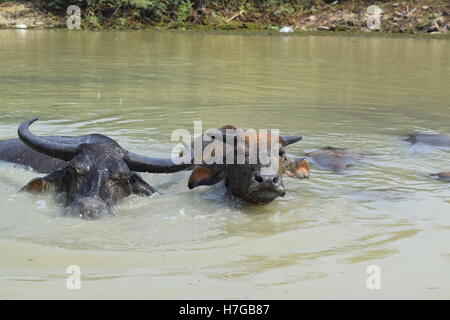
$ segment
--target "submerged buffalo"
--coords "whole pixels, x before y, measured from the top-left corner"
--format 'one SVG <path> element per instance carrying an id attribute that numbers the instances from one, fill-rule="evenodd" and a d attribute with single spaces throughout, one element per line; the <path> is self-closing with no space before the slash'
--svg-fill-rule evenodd
<path id="1" fill-rule="evenodd" d="M 442 181 L 446 182 L 450 182 L 450 172 L 440 172 L 442 173 L 433 174 L 430 176 L 435 177 Z"/>
<path id="2" fill-rule="evenodd" d="M 325 148 L 312 152 L 307 155 L 311 161 L 313 163 L 317 166 L 322 169 L 336 171 L 340 171 L 344 170 L 349 166 L 357 162 L 360 158 L 360 154 L 353 151 L 338 148 L 330 147 L 325 147 Z"/>
<path id="3" fill-rule="evenodd" d="M 413 143 L 413 144 L 417 143 L 421 143 L 435 146 L 440 147 L 450 147 L 450 135 L 442 134 L 428 134 L 414 133 L 410 135 L 409 135 L 406 141 Z"/>
<path id="4" fill-rule="evenodd" d="M 119 144 L 109 137 L 98 134 L 76 137 L 37 137 L 29 131 L 29 126 L 38 119 L 34 118 L 21 123 L 18 132 L 19 137 L 23 144 L 16 139 L 8 140 L 0 142 L 0 160 L 26 165 L 40 172 L 49 173 L 46 177 L 33 179 L 21 190 L 29 192 L 49 192 L 63 194 L 65 199 L 65 206 L 64 215 L 69 215 L 92 219 L 110 213 L 113 206 L 122 199 L 133 194 L 143 196 L 150 196 L 155 190 L 141 178 L 136 172 L 162 173 L 170 173 L 184 170 L 190 166 L 189 164 L 174 164 L 171 159 L 157 159 L 136 154 L 123 149 Z"/>
<path id="5" fill-rule="evenodd" d="M 223 180 L 225 185 L 232 195 L 251 203 L 268 203 L 280 196 L 284 196 L 285 192 L 282 177 L 284 174 L 297 179 L 302 179 L 309 178 L 309 163 L 303 158 L 291 158 L 286 155 L 284 147 L 299 141 L 303 138 L 299 136 L 282 136 L 255 134 L 246 135 L 244 138 L 245 143 L 241 147 L 237 142 L 240 130 L 232 126 L 225 126 L 218 130 L 224 141 L 220 141 L 224 149 L 223 153 L 225 158 L 231 154 L 232 162 L 224 160 L 222 164 L 216 163 L 210 163 L 207 159 L 203 159 L 201 164 L 197 164 L 190 176 L 188 186 L 191 189 L 203 185 L 213 185 L 218 183 Z M 267 150 L 262 152 L 265 152 L 269 161 L 265 163 L 261 158 L 264 153 L 256 152 L 256 160 L 253 164 L 250 160 L 249 144 L 254 142 L 257 146 L 263 138 L 267 143 Z M 243 148 L 244 162 L 239 163 L 238 158 L 239 148 Z M 278 153 L 275 155 L 276 159 L 271 157 L 270 150 L 278 150 Z M 234 142 L 230 149 L 226 150 L 230 140 Z M 185 146 L 191 150 L 191 156 L 195 158 L 195 153 L 189 146 Z M 204 146 L 208 145 L 207 141 Z"/>

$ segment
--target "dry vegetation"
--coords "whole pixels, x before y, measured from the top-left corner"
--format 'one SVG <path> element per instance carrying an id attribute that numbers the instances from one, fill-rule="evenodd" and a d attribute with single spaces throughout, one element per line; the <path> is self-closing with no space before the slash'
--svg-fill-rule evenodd
<path id="1" fill-rule="evenodd" d="M 319 0 L 278 0 L 256 1 L 231 0 L 213 1 L 191 0 L 93 0 L 88 2 L 83 0 L 23 1 L 0 1 L 0 27 L 13 27 L 18 24 L 25 24 L 29 27 L 65 27 L 66 9 L 69 4 L 78 4 L 82 11 L 82 28 L 109 28 L 120 29 L 149 27 L 167 29 L 216 29 L 223 30 L 236 29 L 277 30 L 282 26 L 289 26 L 298 31 L 315 31 L 319 30 L 342 31 L 368 31 L 366 10 L 369 5 L 376 4 L 383 10 L 381 17 L 381 32 L 445 34 L 450 30 L 450 1 L 446 0 L 375 1 L 357 0 L 341 0 L 335 3 Z"/>

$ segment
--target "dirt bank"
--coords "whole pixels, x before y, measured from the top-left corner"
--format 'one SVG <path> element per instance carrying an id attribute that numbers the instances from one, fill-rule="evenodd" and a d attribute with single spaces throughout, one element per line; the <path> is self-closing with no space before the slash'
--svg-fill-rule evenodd
<path id="1" fill-rule="evenodd" d="M 356 5 L 352 3 L 345 3 L 341 5 L 324 5 L 313 8 L 307 13 L 293 20 L 292 23 L 297 30 L 327 30 L 350 31 L 361 31 L 366 32 L 370 31 L 402 33 L 447 33 L 450 29 L 449 19 L 450 11 L 450 2 L 429 1 L 424 1 L 375 3 L 381 10 L 379 27 L 372 30 L 368 29 L 368 21 L 370 9 L 364 5 Z"/>
<path id="2" fill-rule="evenodd" d="M 88 29 L 124 29 L 139 28 L 220 30 L 237 30 L 241 29 L 262 30 L 272 30 L 277 31 L 284 26 L 293 31 L 333 31 L 431 34 L 445 34 L 450 32 L 450 0 L 414 0 L 394 2 L 375 1 L 370 3 L 378 6 L 381 10 L 377 11 L 379 15 L 378 26 L 372 28 L 368 27 L 368 18 L 374 13 L 368 10 L 368 2 L 338 2 L 331 3 L 319 2 L 306 9 L 294 8 L 281 14 L 267 11 L 260 12 L 255 9 L 226 7 L 220 8 L 205 5 L 186 12 L 183 19 L 174 24 L 170 17 L 151 20 L 138 19 L 120 6 L 110 14 L 98 8 L 82 8 L 81 27 Z M 31 2 L 11 2 L 0 3 L 0 28 L 13 28 L 22 24 L 34 28 L 42 28 L 65 27 L 65 10 L 49 12 L 42 3 L 39 7 Z"/>
<path id="3" fill-rule="evenodd" d="M 15 2 L 5 2 L 0 4 L 0 28 L 14 28 L 17 26 L 23 25 L 34 28 L 49 28 L 61 25 L 61 18 L 53 17 L 52 15 L 38 7 L 31 2 L 23 2 L 19 3 Z"/>

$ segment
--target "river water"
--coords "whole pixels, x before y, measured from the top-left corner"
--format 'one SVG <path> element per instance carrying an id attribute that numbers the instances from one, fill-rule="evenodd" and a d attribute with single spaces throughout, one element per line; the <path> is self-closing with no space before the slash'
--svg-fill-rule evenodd
<path id="1" fill-rule="evenodd" d="M 288 147 L 288 153 L 299 156 L 326 146 L 347 148 L 363 154 L 361 161 L 340 174 L 313 167 L 309 181 L 284 178 L 287 195 L 265 206 L 246 205 L 226 195 L 223 185 L 187 189 L 188 171 L 167 175 L 143 174 L 144 179 L 160 191 L 149 198 L 130 197 L 118 206 L 114 217 L 91 221 L 59 217 L 62 208 L 51 197 L 16 193 L 20 188 L 38 174 L 6 164 L 0 164 L 0 298 L 266 298 L 287 299 L 312 298 L 450 298 L 450 185 L 431 178 L 429 174 L 450 169 L 450 150 L 407 143 L 404 136 L 414 131 L 450 133 L 450 44 L 448 40 L 330 36 L 278 36 L 160 32 L 104 32 L 1 30 L 0 35 L 0 139 L 14 138 L 20 121 L 36 116 L 41 119 L 32 126 L 33 131 L 42 135 L 77 135 L 97 132 L 108 135 L 130 150 L 151 156 L 168 156 L 174 144 L 170 139 L 173 129 L 182 128 L 193 131 L 194 121 L 202 121 L 204 129 L 230 124 L 247 128 L 278 128 L 282 134 L 301 134 L 305 140 Z M 76 264 L 81 270 L 81 290 L 68 290 L 66 268 Z M 367 285 L 379 273 L 381 288 L 372 290 Z M 378 272 L 372 275 L 367 272 L 373 264 Z"/>

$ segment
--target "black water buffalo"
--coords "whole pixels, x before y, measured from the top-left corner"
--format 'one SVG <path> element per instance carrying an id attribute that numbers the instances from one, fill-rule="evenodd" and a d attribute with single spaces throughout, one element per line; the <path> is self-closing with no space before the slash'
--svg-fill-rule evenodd
<path id="1" fill-rule="evenodd" d="M 450 147 L 450 135 L 442 134 L 428 134 L 414 133 L 410 135 L 409 135 L 406 141 L 413 143 L 413 144 L 418 143 L 422 143 L 439 147 Z"/>
<path id="2" fill-rule="evenodd" d="M 336 171 L 340 171 L 345 170 L 349 166 L 357 162 L 361 155 L 353 151 L 338 148 L 330 147 L 326 147 L 324 148 L 307 154 L 312 163 L 322 169 Z"/>
<path id="3" fill-rule="evenodd" d="M 196 165 L 189 178 L 188 187 L 191 189 L 203 185 L 213 185 L 223 180 L 231 194 L 248 202 L 253 203 L 268 203 L 280 196 L 284 196 L 285 192 L 282 177 L 283 173 L 293 178 L 302 179 L 309 178 L 309 163 L 303 158 L 291 158 L 287 157 L 283 147 L 301 140 L 301 136 L 278 136 L 255 134 L 248 135 L 244 137 L 245 145 L 243 152 L 245 159 L 244 163 L 237 161 L 238 149 L 242 147 L 237 142 L 238 129 L 232 126 L 225 126 L 218 130 L 223 137 L 224 157 L 231 152 L 232 163 L 227 162 L 225 158 L 222 164 L 214 163 L 208 163 L 207 159 L 203 159 L 203 163 Z M 268 143 L 266 153 L 270 161 L 264 163 L 261 158 L 262 153 L 257 153 L 257 158 L 255 163 L 250 163 L 249 143 L 254 143 L 258 144 L 263 137 Z M 275 159 L 271 157 L 269 150 L 271 146 L 275 147 L 278 152 Z M 189 145 L 185 147 L 191 150 L 191 156 L 195 158 L 195 153 Z M 226 150 L 230 140 L 234 142 L 230 149 Z M 207 146 L 211 142 L 206 142 L 203 146 Z"/>
<path id="4" fill-rule="evenodd" d="M 26 121 L 20 125 L 18 132 L 19 138 L 25 145 L 19 143 L 16 139 L 0 142 L 0 160 L 27 165 L 41 172 L 52 172 L 45 177 L 33 179 L 21 190 L 31 192 L 52 192 L 64 195 L 66 207 L 63 214 L 90 219 L 97 218 L 106 214 L 110 214 L 113 206 L 120 200 L 132 194 L 147 196 L 151 195 L 155 190 L 135 172 L 170 173 L 179 171 L 189 168 L 189 164 L 174 164 L 171 159 L 157 159 L 135 154 L 124 149 L 111 138 L 98 134 L 76 137 L 37 137 L 29 131 L 29 127 L 37 118 Z"/>
<path id="5" fill-rule="evenodd" d="M 442 181 L 446 182 L 450 182 L 450 172 L 440 172 L 442 173 L 433 174 L 430 176 L 435 177 Z"/>

